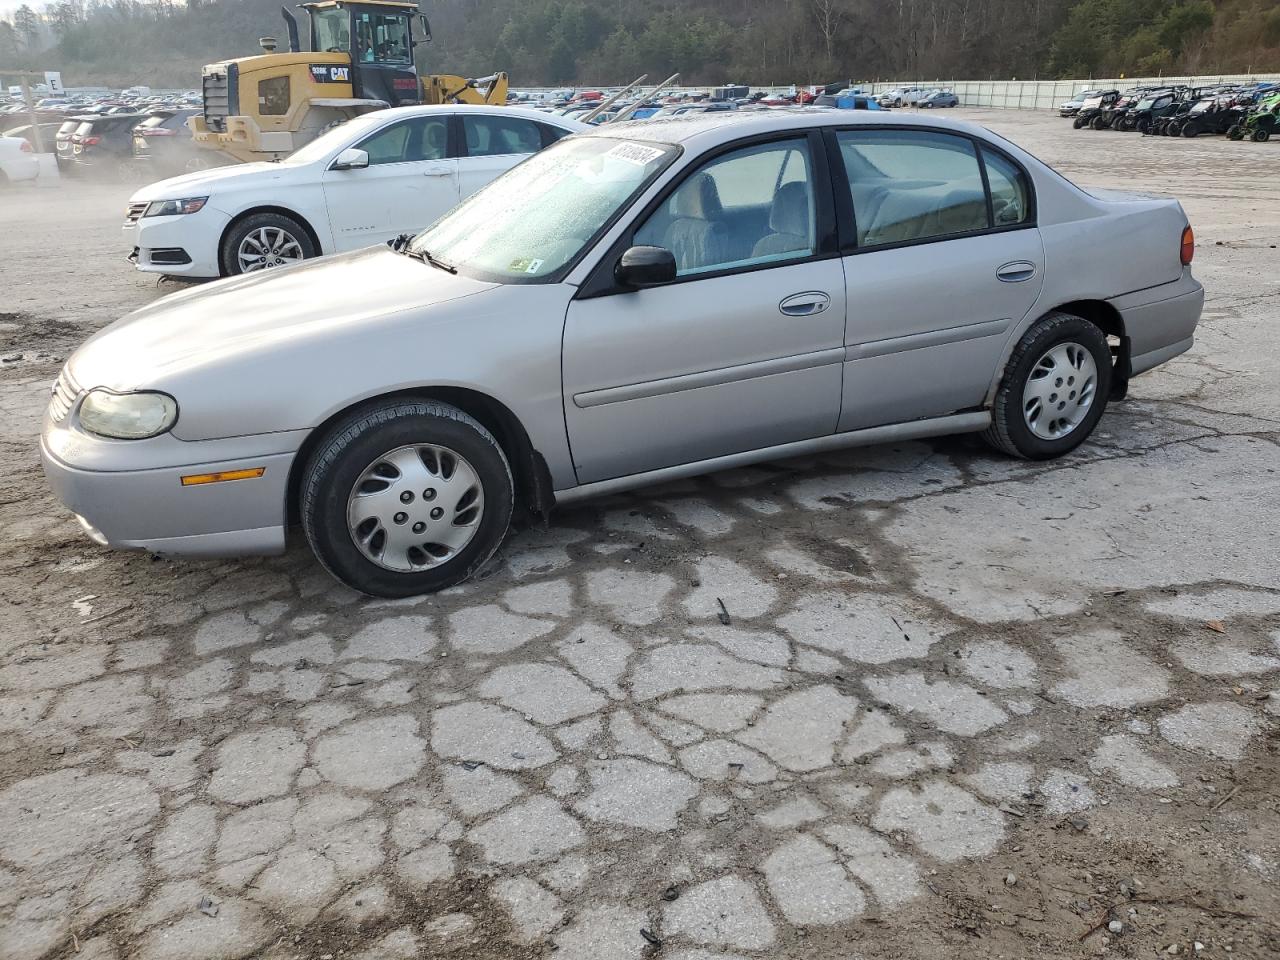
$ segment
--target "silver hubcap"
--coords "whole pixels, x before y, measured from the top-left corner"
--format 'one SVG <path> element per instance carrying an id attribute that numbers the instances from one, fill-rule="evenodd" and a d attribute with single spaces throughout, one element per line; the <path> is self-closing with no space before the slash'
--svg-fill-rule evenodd
<path id="1" fill-rule="evenodd" d="M 378 458 L 361 473 L 350 494 L 347 509 L 348 528 L 353 541 L 364 556 L 382 568 L 397 572 L 416 572 L 435 568 L 451 560 L 469 544 L 479 529 L 484 507 L 483 488 L 478 474 L 468 461 L 448 448 L 432 444 L 402 446 Z"/>
<path id="2" fill-rule="evenodd" d="M 1038 360 L 1032 370 L 1024 391 L 1023 406 L 1026 424 L 1034 435 L 1045 440 L 1059 440 L 1075 430 L 1088 414 L 1096 397 L 1097 367 L 1091 352 L 1074 341 L 1053 346 Z"/>
<path id="3" fill-rule="evenodd" d="M 241 241 L 238 251 L 238 262 L 242 272 L 250 272 L 297 262 L 304 259 L 303 251 L 296 238 L 280 227 L 264 227 L 250 233 Z"/>

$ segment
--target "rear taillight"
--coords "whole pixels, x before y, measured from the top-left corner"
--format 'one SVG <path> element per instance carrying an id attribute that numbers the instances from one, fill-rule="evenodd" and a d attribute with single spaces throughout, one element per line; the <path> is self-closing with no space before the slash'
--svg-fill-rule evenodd
<path id="1" fill-rule="evenodd" d="M 168 136 L 176 135 L 174 131 L 166 128 L 144 128 L 137 131 L 145 137 Z"/>
<path id="2" fill-rule="evenodd" d="M 1195 251 L 1195 238 L 1193 228 L 1189 224 L 1183 231 L 1181 240 L 1180 255 L 1182 265 L 1187 266 L 1191 264 L 1193 260 Z"/>
<path id="3" fill-rule="evenodd" d="M 27 141 L 24 140 L 20 146 L 20 151 L 26 153 L 32 153 L 33 151 L 32 145 Z"/>
<path id="4" fill-rule="evenodd" d="M 91 145 L 98 145 L 101 141 L 101 137 L 95 136 L 86 137 L 81 140 L 81 143 L 86 146 Z"/>

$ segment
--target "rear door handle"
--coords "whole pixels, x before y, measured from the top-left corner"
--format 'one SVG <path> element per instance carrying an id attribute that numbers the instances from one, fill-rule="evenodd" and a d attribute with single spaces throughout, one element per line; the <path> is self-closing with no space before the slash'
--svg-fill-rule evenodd
<path id="1" fill-rule="evenodd" d="M 1034 263 L 1027 261 L 1016 261 L 1004 265 L 997 269 L 996 275 L 999 280 L 1010 283 L 1023 282 L 1032 278 L 1037 274 L 1037 268 Z"/>
<path id="2" fill-rule="evenodd" d="M 786 298 L 779 303 L 779 310 L 783 315 L 800 317 L 816 315 L 826 311 L 830 304 L 830 297 L 825 293 L 818 291 L 810 291 L 793 295 Z"/>

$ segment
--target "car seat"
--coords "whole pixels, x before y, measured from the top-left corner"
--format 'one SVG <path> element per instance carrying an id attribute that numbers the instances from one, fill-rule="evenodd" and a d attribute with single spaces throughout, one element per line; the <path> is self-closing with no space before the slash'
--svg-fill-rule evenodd
<path id="1" fill-rule="evenodd" d="M 770 215 L 769 226 L 771 233 L 761 238 L 754 246 L 751 256 L 756 258 L 797 251 L 809 251 L 812 247 L 810 224 L 810 206 L 808 185 L 804 182 L 792 182 L 782 186 L 774 198 Z"/>
<path id="2" fill-rule="evenodd" d="M 723 209 L 715 180 L 708 174 L 701 172 L 677 190 L 672 200 L 673 219 L 666 229 L 663 246 L 672 251 L 681 272 L 722 263 L 727 259 L 729 243 L 728 231 L 723 221 Z"/>

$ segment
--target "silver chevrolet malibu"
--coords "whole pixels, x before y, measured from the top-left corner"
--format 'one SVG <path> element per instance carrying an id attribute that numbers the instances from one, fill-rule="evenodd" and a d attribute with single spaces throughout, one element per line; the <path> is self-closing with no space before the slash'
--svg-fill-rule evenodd
<path id="1" fill-rule="evenodd" d="M 40 443 L 47 478 L 93 539 L 104 545 L 197 556 L 279 552 L 295 519 L 324 567 L 357 590 L 390 598 L 441 589 L 468 578 L 499 548 L 517 502 L 539 513 L 565 501 L 765 460 L 891 440 L 980 431 L 997 450 L 1026 459 L 1058 458 L 1083 442 L 1131 378 L 1190 349 L 1204 294 L 1190 270 L 1195 241 L 1181 205 L 1169 199 L 1079 189 L 1017 146 L 981 128 L 938 119 L 811 109 L 743 115 L 708 114 L 628 124 L 571 137 L 521 163 L 414 238 L 176 293 L 105 328 L 73 354 L 54 387 Z"/>

